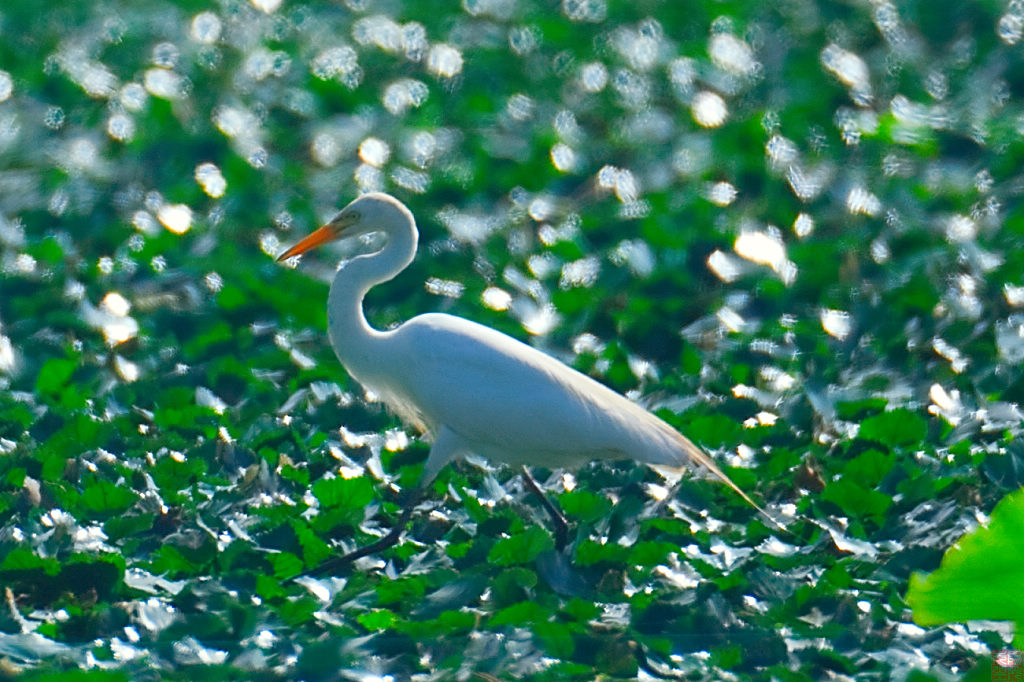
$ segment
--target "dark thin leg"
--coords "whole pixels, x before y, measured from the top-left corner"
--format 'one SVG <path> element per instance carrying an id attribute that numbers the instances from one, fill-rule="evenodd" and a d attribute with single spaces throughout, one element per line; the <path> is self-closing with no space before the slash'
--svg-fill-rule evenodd
<path id="1" fill-rule="evenodd" d="M 414 508 L 422 497 L 423 493 L 422 489 L 415 489 L 410 495 L 403 507 L 401 515 L 388 534 L 375 542 L 343 555 L 329 559 L 310 571 L 310 575 L 321 575 L 332 572 L 360 558 L 382 551 L 395 545 L 399 540 L 408 523 Z"/>
<path id="2" fill-rule="evenodd" d="M 525 483 L 528 489 L 539 498 L 543 506 L 551 518 L 555 526 L 556 549 L 561 552 L 567 544 L 568 538 L 568 523 L 560 511 L 541 489 L 526 467 L 522 466 L 522 475 Z"/>

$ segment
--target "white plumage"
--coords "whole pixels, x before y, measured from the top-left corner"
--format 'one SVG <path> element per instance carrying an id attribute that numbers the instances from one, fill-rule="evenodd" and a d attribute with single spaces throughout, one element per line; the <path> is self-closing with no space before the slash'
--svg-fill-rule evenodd
<path id="1" fill-rule="evenodd" d="M 297 255 L 332 240 L 379 232 L 387 239 L 381 250 L 349 260 L 340 267 L 331 286 L 328 303 L 330 341 L 340 361 L 353 378 L 377 394 L 405 420 L 426 432 L 433 442 L 422 482 L 427 484 L 447 462 L 471 452 L 501 463 L 541 465 L 552 468 L 575 466 L 594 459 L 631 459 L 651 465 L 679 469 L 695 463 L 701 465 L 757 508 L 761 509 L 723 473 L 704 452 L 662 420 L 607 387 L 535 349 L 491 328 L 451 315 L 432 313 L 418 316 L 390 331 L 377 331 L 368 325 L 361 306 L 365 293 L 374 285 L 391 279 L 411 263 L 416 253 L 418 234 L 412 214 L 402 203 L 387 194 L 371 193 L 354 200 L 330 222 L 285 252 L 279 260 Z"/>

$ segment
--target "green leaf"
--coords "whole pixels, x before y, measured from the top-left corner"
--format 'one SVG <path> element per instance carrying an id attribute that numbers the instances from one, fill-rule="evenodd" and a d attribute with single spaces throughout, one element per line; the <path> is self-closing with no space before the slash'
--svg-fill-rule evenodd
<path id="1" fill-rule="evenodd" d="M 466 542 L 449 544 L 445 548 L 445 552 L 451 559 L 461 559 L 468 553 L 472 546 L 472 542 Z"/>
<path id="2" fill-rule="evenodd" d="M 690 439 L 706 447 L 713 448 L 732 445 L 742 440 L 742 425 L 735 420 L 724 415 L 717 414 L 698 417 L 685 426 L 685 432 Z"/>
<path id="3" fill-rule="evenodd" d="M 591 523 L 605 517 L 612 507 L 612 503 L 608 498 L 586 490 L 580 489 L 564 493 L 559 496 L 559 503 L 563 511 L 568 515 L 579 518 L 586 522 Z"/>
<path id="4" fill-rule="evenodd" d="M 837 587 L 843 589 L 848 588 L 852 582 L 852 577 L 844 565 L 839 562 L 824 572 L 823 578 Z"/>
<path id="5" fill-rule="evenodd" d="M 48 237 L 38 244 L 34 250 L 34 254 L 38 259 L 47 261 L 51 263 L 59 263 L 64 257 L 64 251 L 58 240 L 52 237 Z"/>
<path id="6" fill-rule="evenodd" d="M 21 548 L 15 548 L 9 552 L 0 565 L 0 570 L 14 570 L 19 571 L 40 569 L 49 575 L 55 575 L 60 572 L 61 565 L 56 559 L 39 557 L 29 549 Z"/>
<path id="7" fill-rule="evenodd" d="M 851 401 L 840 401 L 836 403 L 836 413 L 839 418 L 847 420 L 855 420 L 865 417 L 867 412 L 873 414 L 880 413 L 885 408 L 888 403 L 886 398 L 872 397 L 859 400 Z"/>
<path id="8" fill-rule="evenodd" d="M 196 570 L 196 565 L 187 559 L 177 547 L 163 543 L 156 552 L 152 565 L 151 571 L 160 574 L 166 573 L 176 577 L 180 572 L 191 576 Z"/>
<path id="9" fill-rule="evenodd" d="M 636 544 L 631 550 L 628 562 L 632 565 L 638 565 L 648 567 L 654 566 L 663 562 L 670 553 L 679 551 L 680 547 L 668 542 L 643 541 Z"/>
<path id="10" fill-rule="evenodd" d="M 135 492 L 130 488 L 124 485 L 118 485 L 101 479 L 88 485 L 82 495 L 82 503 L 90 509 L 97 512 L 118 512 L 123 511 L 132 505 L 137 497 Z"/>
<path id="11" fill-rule="evenodd" d="M 156 515 L 152 513 L 145 513 L 141 514 L 129 514 L 113 516 L 104 522 L 104 530 L 109 538 L 114 541 L 144 532 L 152 528 Z"/>
<path id="12" fill-rule="evenodd" d="M 564 623 L 545 621 L 531 623 L 531 631 L 542 643 L 546 652 L 553 658 L 571 658 L 575 651 L 575 644 L 570 625 Z"/>
<path id="13" fill-rule="evenodd" d="M 218 292 L 217 301 L 222 308 L 226 310 L 234 310 L 246 304 L 251 299 L 238 286 L 227 284 Z"/>
<path id="14" fill-rule="evenodd" d="M 56 394 L 63 390 L 78 366 L 78 362 L 73 360 L 60 358 L 52 358 L 45 363 L 41 369 L 37 378 L 35 388 L 39 394 Z"/>
<path id="15" fill-rule="evenodd" d="M 355 619 L 368 630 L 386 630 L 392 628 L 396 622 L 396 616 L 391 612 L 383 609 L 361 614 Z"/>
<path id="16" fill-rule="evenodd" d="M 16 402 L 6 396 L 1 396 L 6 399 L 0 410 L 0 429 L 8 430 L 4 435 L 10 434 L 10 437 L 16 437 L 15 434 L 28 428 L 35 421 L 36 420 L 28 406 L 21 402 Z"/>
<path id="17" fill-rule="evenodd" d="M 900 408 L 865 419 L 861 424 L 858 436 L 863 439 L 875 441 L 885 445 L 894 446 L 908 446 L 916 444 L 925 438 L 927 431 L 927 423 L 923 417 L 907 409 Z"/>
<path id="18" fill-rule="evenodd" d="M 697 376 L 700 372 L 703 366 L 703 361 L 700 355 L 692 345 L 687 343 L 683 347 L 680 359 L 680 365 L 684 374 L 692 376 Z"/>
<path id="19" fill-rule="evenodd" d="M 538 526 L 531 526 L 523 532 L 508 538 L 502 538 L 495 543 L 488 554 L 488 561 L 498 565 L 507 566 L 532 562 L 543 552 L 554 548 L 554 542 L 550 535 Z"/>
<path id="20" fill-rule="evenodd" d="M 630 549 L 614 543 L 601 543 L 591 540 L 586 540 L 577 545 L 576 556 L 577 562 L 583 566 L 587 566 L 602 562 L 611 562 L 618 563 L 623 561 L 630 553 Z"/>
<path id="21" fill-rule="evenodd" d="M 850 478 L 865 487 L 872 488 L 880 483 L 883 478 L 892 468 L 895 464 L 896 454 L 885 454 L 873 448 L 861 454 L 846 464 L 844 470 L 844 478 Z"/>
<path id="22" fill-rule="evenodd" d="M 378 604 L 382 606 L 404 603 L 419 603 L 426 591 L 426 582 L 423 576 L 409 576 L 380 583 L 376 588 Z"/>
<path id="23" fill-rule="evenodd" d="M 312 528 L 306 522 L 295 520 L 292 525 L 302 549 L 303 559 L 307 566 L 315 566 L 320 564 L 332 554 L 330 546 L 316 535 Z"/>
<path id="24" fill-rule="evenodd" d="M 194 484 L 197 479 L 206 469 L 206 465 L 203 459 L 197 456 L 188 456 L 182 461 L 176 457 L 164 456 L 157 460 L 156 466 L 151 468 L 151 472 L 155 481 L 161 489 L 167 492 L 181 490 Z"/>
<path id="25" fill-rule="evenodd" d="M 304 566 L 303 562 L 294 554 L 287 552 L 269 554 L 269 560 L 273 567 L 275 577 L 282 580 L 292 578 L 299 575 L 302 571 Z"/>
<path id="26" fill-rule="evenodd" d="M 837 505 L 847 514 L 853 517 L 869 516 L 880 526 L 884 521 L 885 513 L 892 503 L 892 498 L 874 489 L 868 489 L 847 477 L 828 483 L 822 494 L 822 498 Z"/>
<path id="27" fill-rule="evenodd" d="M 523 601 L 500 610 L 490 619 L 489 626 L 494 627 L 505 625 L 518 625 L 535 624 L 546 621 L 550 614 L 548 610 L 534 601 Z"/>
<path id="28" fill-rule="evenodd" d="M 496 605 L 506 605 L 527 599 L 531 589 L 537 585 L 538 577 L 535 572 L 523 567 L 516 567 L 503 570 L 491 582 L 492 597 Z"/>
<path id="29" fill-rule="evenodd" d="M 971 620 L 1014 621 L 1019 638 L 1024 626 L 1024 564 L 1021 560 L 1021 539 L 1024 535 L 1024 488 L 1005 497 L 993 510 L 989 525 L 968 533 L 946 552 L 939 569 L 929 574 L 913 573 L 906 599 L 912 610 L 915 622 L 924 626 Z"/>
<path id="30" fill-rule="evenodd" d="M 472 630 L 476 622 L 476 616 L 469 612 L 449 610 L 441 613 L 437 619 L 437 624 L 447 633 L 464 632 L 468 632 Z"/>
<path id="31" fill-rule="evenodd" d="M 372 481 L 367 477 L 349 478 L 334 478 L 322 478 L 313 485 L 312 492 L 324 508 L 342 507 L 348 509 L 357 509 L 365 507 L 373 500 L 374 490 Z"/>
<path id="32" fill-rule="evenodd" d="M 182 349 L 187 358 L 198 358 L 212 355 L 218 345 L 227 345 L 233 338 L 233 331 L 230 325 L 222 321 L 210 326 L 201 333 L 192 337 L 184 344 Z"/>
<path id="33" fill-rule="evenodd" d="M 25 469 L 21 467 L 16 467 L 7 472 L 6 476 L 4 477 L 6 484 L 12 488 L 20 488 L 23 486 L 27 473 Z"/>
<path id="34" fill-rule="evenodd" d="M 286 596 L 286 592 L 283 588 L 280 580 L 270 576 L 261 574 L 256 577 L 256 593 L 265 600 Z"/>
<path id="35" fill-rule="evenodd" d="M 576 597 L 567 602 L 563 608 L 563 612 L 570 616 L 578 622 L 584 623 L 598 617 L 601 613 L 601 608 L 595 603 Z"/>
<path id="36" fill-rule="evenodd" d="M 294 467 L 285 465 L 280 468 L 280 475 L 283 479 L 292 481 L 303 487 L 307 487 L 309 483 L 309 471 L 306 469 L 301 469 Z"/>

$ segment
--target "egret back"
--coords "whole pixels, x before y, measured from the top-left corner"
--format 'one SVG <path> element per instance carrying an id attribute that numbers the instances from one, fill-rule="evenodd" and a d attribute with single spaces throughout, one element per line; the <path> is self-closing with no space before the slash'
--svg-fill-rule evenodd
<path id="1" fill-rule="evenodd" d="M 701 449 L 661 419 L 607 387 L 538 350 L 488 327 L 454 316 L 434 313 L 418 316 L 386 335 L 386 355 L 403 371 L 390 373 L 381 386 L 383 396 L 390 396 L 399 412 L 418 414 L 433 433 L 446 426 L 459 442 L 452 452 L 468 451 L 498 462 L 544 466 L 554 468 L 580 465 L 594 459 L 632 459 L 659 468 L 678 470 L 700 465 L 768 518 L 774 520 L 743 491 Z"/>
<path id="2" fill-rule="evenodd" d="M 683 467 L 699 454 L 698 463 L 708 465 L 702 452 L 666 423 L 614 391 L 544 353 L 492 329 L 460 318 L 442 314 L 419 315 L 386 336 L 386 356 L 403 369 L 388 377 L 378 377 L 382 395 L 392 395 L 400 414 L 414 407 L 432 430 L 445 425 L 461 438 L 465 448 L 496 461 L 557 467 L 577 465 L 592 459 L 634 459 L 648 464 Z"/>

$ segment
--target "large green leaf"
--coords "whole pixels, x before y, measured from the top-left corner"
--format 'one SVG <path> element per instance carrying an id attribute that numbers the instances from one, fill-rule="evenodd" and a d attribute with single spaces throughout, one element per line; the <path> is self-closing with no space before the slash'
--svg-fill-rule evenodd
<path id="1" fill-rule="evenodd" d="M 927 426 L 925 420 L 918 414 L 907 409 L 900 408 L 867 418 L 861 423 L 859 437 L 868 440 L 872 440 L 886 445 L 907 446 L 915 444 L 923 439 L 927 432 Z"/>
<path id="2" fill-rule="evenodd" d="M 537 526 L 531 526 L 520 533 L 497 541 L 491 549 L 488 555 L 488 561 L 503 566 L 507 566 L 532 562 L 541 553 L 554 547 L 554 542 L 549 534 Z"/>
<path id="3" fill-rule="evenodd" d="M 1024 536 L 1024 488 L 1005 497 L 992 512 L 990 523 L 967 534 L 945 554 L 938 570 L 929 574 L 915 573 L 911 577 L 907 600 L 912 609 L 915 622 L 922 625 L 933 625 L 971 620 L 994 620 L 1011 621 L 1016 624 L 1019 641 L 1024 625 L 1024 570 L 1021 549 Z"/>

